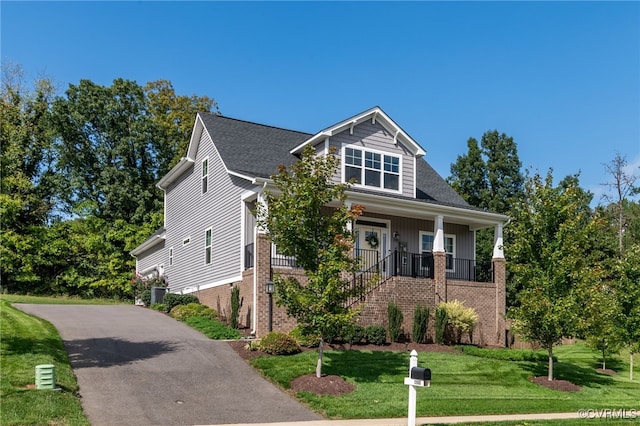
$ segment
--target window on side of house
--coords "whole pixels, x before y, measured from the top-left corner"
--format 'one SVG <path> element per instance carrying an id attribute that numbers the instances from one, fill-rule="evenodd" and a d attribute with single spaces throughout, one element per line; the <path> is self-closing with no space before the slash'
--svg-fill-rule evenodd
<path id="1" fill-rule="evenodd" d="M 447 271 L 454 271 L 455 245 L 455 235 L 451 235 L 445 234 L 444 239 L 445 252 L 446 260 L 446 267 Z M 429 254 L 433 252 L 434 239 L 435 239 L 434 233 L 421 231 L 420 234 L 420 250 L 421 254 Z"/>
<path id="2" fill-rule="evenodd" d="M 205 265 L 207 265 L 211 264 L 212 260 L 212 228 L 209 228 L 205 230 L 205 257 L 204 255 L 205 261 Z"/>
<path id="3" fill-rule="evenodd" d="M 190 242 L 190 236 L 184 238 L 182 244 L 183 242 L 183 246 L 185 246 L 189 244 Z"/>
<path id="4" fill-rule="evenodd" d="M 207 193 L 208 189 L 208 158 L 205 158 L 202 162 L 202 194 L 203 194 Z"/>
<path id="5" fill-rule="evenodd" d="M 169 263 L 168 261 L 169 266 L 172 266 L 173 264 L 173 247 L 170 247 L 169 250 Z"/>
<path id="6" fill-rule="evenodd" d="M 349 147 L 345 147 L 344 152 L 344 178 L 345 182 L 353 181 L 356 185 L 374 188 L 387 189 L 385 190 L 399 191 L 400 187 L 400 157 L 373 151 Z"/>

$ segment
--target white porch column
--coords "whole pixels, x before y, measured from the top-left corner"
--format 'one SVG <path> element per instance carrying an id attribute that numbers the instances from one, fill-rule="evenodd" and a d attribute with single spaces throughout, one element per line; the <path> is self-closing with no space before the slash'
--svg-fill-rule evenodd
<path id="1" fill-rule="evenodd" d="M 262 191 L 257 194 L 257 204 L 264 206 L 265 210 L 264 211 L 265 215 L 268 211 L 268 206 L 265 194 Z M 262 234 L 268 233 L 268 231 L 262 227 L 258 225 L 257 226 L 257 233 Z M 260 217 L 256 218 L 260 220 Z"/>
<path id="2" fill-rule="evenodd" d="M 346 229 L 350 234 L 353 230 L 353 220 L 348 220 L 346 225 Z M 350 210 L 352 206 L 352 204 L 350 201 L 346 201 L 345 204 L 346 207 Z"/>
<path id="3" fill-rule="evenodd" d="M 493 259 L 504 259 L 503 238 L 503 225 L 504 224 L 500 223 L 495 226 L 494 236 L 494 240 Z"/>
<path id="4" fill-rule="evenodd" d="M 442 215 L 437 215 L 434 225 L 434 233 L 433 252 L 440 252 L 445 253 L 444 236 L 444 223 L 443 225 L 444 220 Z"/>

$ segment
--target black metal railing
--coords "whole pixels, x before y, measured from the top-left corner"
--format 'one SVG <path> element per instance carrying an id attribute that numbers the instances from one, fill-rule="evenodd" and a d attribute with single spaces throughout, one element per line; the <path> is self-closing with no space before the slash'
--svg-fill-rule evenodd
<path id="1" fill-rule="evenodd" d="M 254 267 L 254 243 L 251 243 L 244 246 L 244 267 L 245 269 L 249 269 Z"/>
<path id="2" fill-rule="evenodd" d="M 491 262 L 480 262 L 473 260 L 448 257 L 446 263 L 446 275 L 447 279 L 478 282 L 493 282 L 493 270 Z"/>
<path id="3" fill-rule="evenodd" d="M 286 256 L 282 254 L 278 253 L 272 253 L 271 262 L 271 267 L 284 267 L 299 268 L 296 258 L 292 256 Z"/>

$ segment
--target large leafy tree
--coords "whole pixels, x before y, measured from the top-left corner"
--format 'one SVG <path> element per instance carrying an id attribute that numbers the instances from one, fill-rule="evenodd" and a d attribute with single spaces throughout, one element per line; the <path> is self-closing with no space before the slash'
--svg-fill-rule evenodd
<path id="1" fill-rule="evenodd" d="M 513 138 L 496 130 L 484 132 L 479 145 L 475 138 L 470 138 L 467 142 L 468 150 L 466 154 L 458 156 L 456 162 L 451 165 L 451 175 L 447 180 L 452 186 L 470 205 L 508 215 L 513 203 L 522 195 L 524 178 L 521 172 L 522 165 L 517 152 L 517 146 Z M 492 229 L 487 229 L 476 232 L 476 258 L 481 270 L 488 270 L 490 265 L 494 240 L 494 234 Z M 515 303 L 515 290 L 510 284 L 507 289 L 507 302 L 510 306 Z M 504 245 L 510 244 L 506 239 Z"/>
<path id="2" fill-rule="evenodd" d="M 592 196 L 580 188 L 577 176 L 566 177 L 556 188 L 553 184 L 553 177 L 550 171 L 545 178 L 536 173 L 526 182 L 523 199 L 515 204 L 512 210 L 513 223 L 507 228 L 510 242 L 508 257 L 511 267 L 512 279 L 521 290 L 518 295 L 519 306 L 510 308 L 509 316 L 514 319 L 513 330 L 524 339 L 538 344 L 547 350 L 549 356 L 548 379 L 553 380 L 553 347 L 564 337 L 572 336 L 578 331 L 580 290 L 602 278 L 592 266 L 592 261 L 588 255 L 591 249 L 591 238 L 597 232 L 589 205 Z"/>
<path id="3" fill-rule="evenodd" d="M 214 100 L 206 96 L 190 95 L 192 96 L 177 95 L 171 82 L 167 80 L 159 80 L 157 81 L 149 82 L 143 87 L 147 101 L 150 118 L 155 128 L 156 142 L 158 151 L 157 155 L 159 160 L 158 171 L 159 176 L 164 176 L 186 153 L 194 123 L 196 112 L 218 112 L 218 106 Z"/>
<path id="4" fill-rule="evenodd" d="M 1 135 L 0 154 L 1 184 L 0 199 L 0 256 L 2 285 L 12 290 L 36 291 L 40 285 L 39 277 L 45 262 L 42 256 L 42 246 L 46 243 L 42 232 L 51 218 L 55 199 L 55 175 L 52 168 L 51 148 L 53 139 L 50 127 L 50 103 L 55 90 L 50 80 L 40 79 L 31 84 L 26 80 L 22 67 L 9 63 L 3 63 L 0 99 Z"/>
<path id="5" fill-rule="evenodd" d="M 321 376 L 323 342 L 328 335 L 350 323 L 357 314 L 357 310 L 349 307 L 347 302 L 354 293 L 348 273 L 357 271 L 358 261 L 352 256 L 353 244 L 353 235 L 348 229 L 348 224 L 359 216 L 363 210 L 358 206 L 348 207 L 345 203 L 345 192 L 348 184 L 336 184 L 331 180 L 339 166 L 339 158 L 331 153 L 327 155 L 317 155 L 311 146 L 303 151 L 301 160 L 289 168 L 280 165 L 278 174 L 271 176 L 278 191 L 267 193 L 266 203 L 258 206 L 258 225 L 269 231 L 269 237 L 282 254 L 295 257 L 299 266 L 305 270 L 306 283 L 302 283 L 295 277 L 275 276 L 277 304 L 285 307 L 287 314 L 295 318 L 303 332 L 320 335 L 316 376 Z M 332 212 L 327 212 L 325 207 L 330 204 L 335 206 Z"/>

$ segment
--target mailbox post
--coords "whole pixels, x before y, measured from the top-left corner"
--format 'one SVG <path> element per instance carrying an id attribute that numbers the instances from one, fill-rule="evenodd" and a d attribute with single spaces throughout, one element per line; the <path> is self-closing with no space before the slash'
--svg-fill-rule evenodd
<path id="1" fill-rule="evenodd" d="M 412 350 L 410 355 L 409 376 L 405 378 L 404 383 L 409 386 L 408 417 L 408 426 L 415 426 L 416 422 L 416 387 L 430 387 L 431 375 L 430 369 L 426 368 L 417 367 L 418 361 L 416 350 Z"/>

